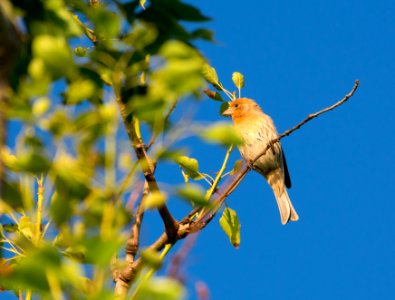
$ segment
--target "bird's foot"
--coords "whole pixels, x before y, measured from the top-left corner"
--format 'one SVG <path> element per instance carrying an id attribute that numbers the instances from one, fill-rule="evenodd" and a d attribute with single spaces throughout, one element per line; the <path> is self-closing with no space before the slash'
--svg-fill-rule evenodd
<path id="1" fill-rule="evenodd" d="M 248 161 L 247 164 L 248 168 L 253 170 L 257 167 L 255 166 L 254 166 L 252 161 Z"/>

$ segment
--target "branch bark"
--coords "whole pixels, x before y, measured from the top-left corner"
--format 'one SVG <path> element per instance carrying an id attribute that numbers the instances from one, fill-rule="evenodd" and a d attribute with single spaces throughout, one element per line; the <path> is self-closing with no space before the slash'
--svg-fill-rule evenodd
<path id="1" fill-rule="evenodd" d="M 125 249 L 125 257 L 126 267 L 125 271 L 117 271 L 114 276 L 115 288 L 115 295 L 121 296 L 122 295 L 126 295 L 128 291 L 130 283 L 130 280 L 128 280 L 128 270 L 130 270 L 135 259 L 138 249 L 139 249 L 140 233 L 141 226 L 144 214 L 144 210 L 142 205 L 144 198 L 148 195 L 149 191 L 148 183 L 145 180 L 143 193 L 140 201 L 137 208 L 129 239 L 127 241 Z"/>
<path id="2" fill-rule="evenodd" d="M 158 191 L 160 190 L 154 175 L 155 168 L 150 159 L 146 151 L 146 148 L 142 140 L 137 133 L 135 126 L 129 116 L 127 116 L 126 111 L 125 105 L 120 97 L 117 97 L 117 102 L 119 106 L 120 111 L 128 136 L 132 143 L 133 148 L 137 157 L 139 164 L 149 188 L 151 192 Z M 179 224 L 172 216 L 166 205 L 165 204 L 157 208 L 164 224 L 166 233 L 170 240 L 176 238 L 177 233 Z"/>

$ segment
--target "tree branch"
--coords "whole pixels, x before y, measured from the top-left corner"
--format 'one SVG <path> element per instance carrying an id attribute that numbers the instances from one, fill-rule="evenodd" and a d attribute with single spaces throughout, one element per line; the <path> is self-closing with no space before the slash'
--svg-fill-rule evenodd
<path id="1" fill-rule="evenodd" d="M 238 185 L 246 174 L 251 168 L 250 166 L 247 166 L 241 169 L 237 175 L 222 193 L 218 197 L 213 203 L 213 209 L 207 212 L 197 220 L 195 224 L 191 230 L 192 232 L 200 230 L 206 226 L 213 218 L 222 205 L 225 200 L 233 191 Z M 347 95 L 340 100 L 334 104 L 315 113 L 309 115 L 302 121 L 290 129 L 287 130 L 276 138 L 269 142 L 266 148 L 251 162 L 249 162 L 251 166 L 262 156 L 276 143 L 286 136 L 287 136 L 299 129 L 308 122 L 313 119 L 327 112 L 332 110 L 345 103 L 349 99 L 353 96 L 359 85 L 359 80 L 356 80 L 353 87 Z"/>
<path id="2" fill-rule="evenodd" d="M 139 164 L 149 188 L 151 192 L 160 190 L 154 175 L 155 167 L 152 163 L 146 151 L 145 145 L 136 130 L 135 124 L 134 123 L 127 114 L 125 105 L 122 101 L 121 97 L 117 96 L 117 101 L 119 108 L 124 124 L 127 133 L 131 141 L 138 160 Z M 177 221 L 173 218 L 166 205 L 165 204 L 157 208 L 165 226 L 165 230 L 170 240 L 174 239 L 176 237 L 179 225 Z"/>
<path id="3" fill-rule="evenodd" d="M 194 209 L 186 216 L 179 223 L 177 234 L 173 240 L 169 240 L 168 236 L 165 231 L 154 243 L 149 246 L 149 249 L 160 251 L 165 245 L 169 243 L 173 245 L 179 240 L 184 238 L 190 234 L 204 229 L 211 221 L 221 207 L 226 198 L 233 192 L 250 169 L 250 166 L 245 166 L 235 175 L 229 181 L 224 184 L 225 188 L 212 203 L 212 209 L 206 212 L 195 221 L 193 220 L 193 216 L 202 209 L 202 207 Z M 273 145 L 275 143 L 297 130 L 312 119 L 317 117 L 322 114 L 334 109 L 344 103 L 353 96 L 359 85 L 359 81 L 356 80 L 353 88 L 345 97 L 333 105 L 308 116 L 301 122 L 295 126 L 281 134 L 277 138 L 272 140 L 262 152 L 254 159 L 253 163 L 268 151 Z M 133 281 L 142 264 L 141 258 L 136 259 L 132 265 L 123 272 L 123 276 L 129 280 L 129 282 Z"/>
<path id="4" fill-rule="evenodd" d="M 165 127 L 168 120 L 170 116 L 176 107 L 178 100 L 174 100 L 171 105 L 168 112 L 167 113 L 164 118 L 163 125 Z M 159 134 L 154 132 L 149 142 L 146 147 L 146 151 L 148 151 L 152 145 L 153 145 L 157 138 Z"/>
<path id="5" fill-rule="evenodd" d="M 149 188 L 147 182 L 144 182 L 144 188 L 143 193 L 135 214 L 135 219 L 131 231 L 130 236 L 126 244 L 125 254 L 126 270 L 120 272 L 117 270 L 114 275 L 115 289 L 115 295 L 126 295 L 130 286 L 129 271 L 132 267 L 136 255 L 139 247 L 139 242 L 140 230 L 144 214 L 144 210 L 142 205 L 143 199 L 147 196 L 149 192 Z"/>

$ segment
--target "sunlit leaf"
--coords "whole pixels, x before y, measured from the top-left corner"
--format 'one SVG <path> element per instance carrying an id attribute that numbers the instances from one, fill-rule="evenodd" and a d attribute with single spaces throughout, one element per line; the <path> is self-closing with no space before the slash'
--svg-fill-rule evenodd
<path id="1" fill-rule="evenodd" d="M 148 300 L 146 299 L 155 300 L 180 300 L 184 299 L 186 293 L 182 284 L 178 281 L 165 277 L 154 277 L 148 281 L 143 284 L 140 289 L 136 296 L 135 300 Z"/>
<path id="2" fill-rule="evenodd" d="M 238 89 L 240 89 L 244 87 L 244 76 L 239 72 L 234 72 L 232 75 L 232 80 L 235 85 Z"/>
<path id="3" fill-rule="evenodd" d="M 227 207 L 228 208 L 225 208 L 221 217 L 219 221 L 221 227 L 229 238 L 230 241 L 232 245 L 236 248 L 238 248 L 240 244 L 240 224 L 236 211 Z"/>
<path id="4" fill-rule="evenodd" d="M 80 102 L 89 98 L 94 95 L 95 89 L 95 84 L 91 81 L 87 79 L 85 79 L 81 80 L 73 81 L 68 87 L 68 89 L 66 93 L 67 101 L 68 104 L 77 104 Z"/>
<path id="5" fill-rule="evenodd" d="M 77 47 L 74 49 L 74 53 L 78 56 L 81 57 L 85 57 L 87 53 L 87 49 L 83 47 Z"/>
<path id="6" fill-rule="evenodd" d="M 146 249 L 142 251 L 141 252 L 141 257 L 143 261 L 146 265 L 155 269 L 159 269 L 162 265 L 162 260 L 159 255 L 158 252 L 151 249 Z"/>
<path id="7" fill-rule="evenodd" d="M 191 183 L 187 185 L 185 185 L 177 189 L 176 194 L 178 196 L 198 206 L 206 206 L 208 203 L 205 198 L 205 192 L 201 186 L 196 184 Z"/>
<path id="8" fill-rule="evenodd" d="M 200 130 L 199 135 L 207 141 L 221 144 L 226 145 L 230 145 L 234 144 L 237 145 L 242 144 L 242 140 L 240 136 L 236 131 L 234 127 L 228 123 L 218 122 L 218 123 Z"/>
<path id="9" fill-rule="evenodd" d="M 50 99 L 47 97 L 40 97 L 35 101 L 33 105 L 32 110 L 33 115 L 37 118 L 41 116 L 46 113 L 49 109 L 51 104 Z"/>
<path id="10" fill-rule="evenodd" d="M 176 158 L 176 162 L 183 168 L 187 175 L 191 177 L 193 179 L 198 180 L 203 178 L 199 171 L 199 165 L 197 160 L 193 158 L 191 158 L 187 156 L 180 156 Z"/>
<path id="11" fill-rule="evenodd" d="M 218 84 L 219 81 L 218 76 L 215 69 L 211 66 L 207 64 L 205 64 L 203 68 L 203 75 L 206 81 L 212 84 Z"/>
<path id="12" fill-rule="evenodd" d="M 76 69 L 72 58 L 72 54 L 70 49 L 65 38 L 60 36 L 40 35 L 34 39 L 32 45 L 33 53 L 36 58 L 41 59 L 44 63 L 46 71 L 50 72 L 53 76 L 58 77 L 64 75 L 71 77 L 75 73 Z"/>
<path id="13" fill-rule="evenodd" d="M 19 221 L 18 224 L 18 231 L 23 234 L 26 238 L 31 239 L 32 239 L 34 232 L 34 226 L 28 216 L 22 216 Z"/>
<path id="14" fill-rule="evenodd" d="M 159 191 L 154 191 L 150 193 L 145 197 L 143 199 L 143 204 L 144 209 L 154 209 L 162 206 L 166 203 L 167 197 L 167 195 L 166 194 Z"/>

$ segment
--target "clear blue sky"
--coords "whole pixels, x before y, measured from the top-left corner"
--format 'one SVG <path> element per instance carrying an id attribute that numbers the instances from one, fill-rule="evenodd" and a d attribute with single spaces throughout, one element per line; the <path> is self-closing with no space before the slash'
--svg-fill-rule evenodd
<path id="1" fill-rule="evenodd" d="M 262 176 L 250 173 L 228 200 L 228 205 L 237 211 L 241 222 L 241 247 L 234 251 L 219 227 L 217 219 L 201 234 L 189 259 L 187 274 L 191 281 L 201 279 L 206 282 L 214 299 L 393 299 L 395 292 L 395 226 L 394 222 L 395 200 L 394 150 L 395 98 L 395 1 L 347 1 L 341 0 L 311 1 L 201 1 L 193 0 L 194 4 L 214 19 L 209 25 L 216 33 L 217 45 L 202 45 L 203 52 L 210 60 L 227 86 L 231 87 L 230 75 L 234 70 L 245 74 L 246 84 L 243 95 L 257 100 L 266 112 L 272 116 L 280 132 L 296 124 L 308 114 L 329 105 L 342 98 L 352 88 L 355 78 L 361 81 L 360 89 L 352 99 L 340 108 L 313 121 L 283 141 L 293 183 L 289 194 L 300 216 L 300 222 L 282 226 L 272 193 Z M 203 102 L 198 115 L 203 120 L 218 120 L 214 102 Z M 208 168 L 219 164 L 215 157 L 203 165 Z M 195 150 L 197 157 L 202 159 L 208 156 Z M 239 158 L 236 151 L 232 158 Z"/>
<path id="2" fill-rule="evenodd" d="M 185 265 L 186 278 L 191 288 L 196 281 L 203 280 L 207 285 L 213 299 L 393 299 L 395 292 L 395 225 L 393 221 L 395 208 L 394 142 L 395 106 L 395 2 L 391 0 L 373 1 L 330 0 L 326 1 L 289 0 L 269 1 L 190 1 L 214 19 L 208 25 L 216 34 L 217 44 L 201 44 L 201 49 L 215 67 L 225 85 L 232 88 L 230 77 L 233 71 L 242 71 L 247 82 L 242 95 L 255 99 L 274 120 L 280 133 L 291 127 L 310 114 L 338 101 L 352 88 L 355 78 L 360 80 L 360 88 L 351 100 L 336 110 L 318 118 L 282 141 L 285 150 L 293 184 L 290 194 L 301 221 L 282 226 L 273 194 L 262 176 L 250 173 L 227 201 L 228 205 L 237 211 L 241 222 L 241 246 L 236 251 L 218 225 L 218 217 L 201 233 Z M 201 168 L 208 172 L 217 171 L 224 151 L 213 146 L 192 145 L 190 154 L 200 160 Z M 199 120 L 213 122 L 219 120 L 217 102 L 206 100 L 198 108 L 197 116 Z M 159 224 L 156 213 L 148 214 L 143 232 L 148 242 L 156 237 L 155 224 Z M 158 166 L 158 181 L 165 182 L 169 177 L 165 167 Z M 176 211 L 179 203 L 175 199 L 170 208 L 180 218 L 183 214 Z M 232 161 L 239 158 L 238 151 L 233 152 Z M 188 298 L 196 299 L 191 289 Z"/>

